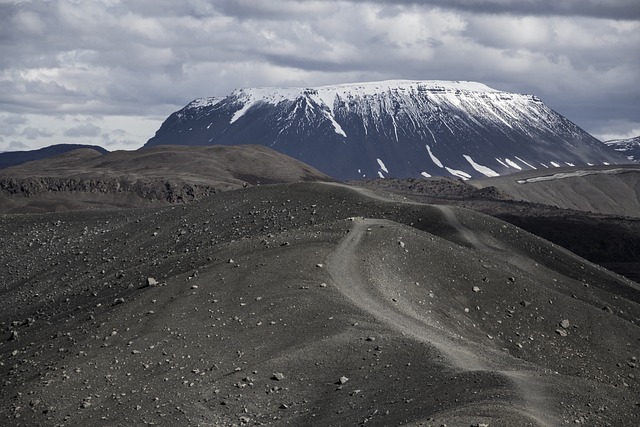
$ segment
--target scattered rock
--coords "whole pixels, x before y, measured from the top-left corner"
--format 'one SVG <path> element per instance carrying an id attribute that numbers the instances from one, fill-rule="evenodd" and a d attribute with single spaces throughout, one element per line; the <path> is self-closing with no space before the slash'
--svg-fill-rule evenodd
<path id="1" fill-rule="evenodd" d="M 608 306 L 605 306 L 601 309 L 604 311 L 610 314 L 613 314 L 613 310 Z"/>
<path id="2" fill-rule="evenodd" d="M 156 286 L 158 283 L 156 279 L 152 277 L 148 277 L 146 282 L 147 286 Z"/>
<path id="3" fill-rule="evenodd" d="M 520 302 L 520 306 L 521 305 L 526 308 L 527 306 L 528 308 L 531 304 L 531 302 L 524 300 Z"/>
<path id="4" fill-rule="evenodd" d="M 349 381 L 349 378 L 344 376 L 341 376 L 336 384 L 338 384 L 342 385 Z"/>
<path id="5" fill-rule="evenodd" d="M 277 372 L 279 373 L 274 373 L 271 378 L 272 380 L 281 381 L 285 378 L 284 374 Z"/>
<path id="6" fill-rule="evenodd" d="M 568 334 L 566 330 L 564 329 L 556 329 L 556 331 L 555 332 L 559 334 L 562 337 L 566 337 Z"/>
<path id="7" fill-rule="evenodd" d="M 568 319 L 565 319 L 560 322 L 560 326 L 565 329 L 568 329 L 570 327 L 570 323 Z"/>
<path id="8" fill-rule="evenodd" d="M 477 286 L 475 286 L 472 288 L 473 292 L 479 292 L 480 290 L 481 289 Z"/>
<path id="9" fill-rule="evenodd" d="M 324 264 L 320 263 L 316 264 L 316 267 L 319 268 L 323 268 L 324 266 Z"/>
<path id="10" fill-rule="evenodd" d="M 114 301 L 113 305 L 116 305 L 121 304 L 125 302 L 125 299 L 121 297 L 120 298 L 116 298 Z"/>

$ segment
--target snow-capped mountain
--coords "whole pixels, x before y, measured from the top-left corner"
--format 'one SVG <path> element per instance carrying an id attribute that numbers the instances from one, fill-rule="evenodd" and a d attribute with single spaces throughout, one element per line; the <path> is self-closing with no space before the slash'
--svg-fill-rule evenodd
<path id="1" fill-rule="evenodd" d="M 389 81 L 304 88 L 239 88 L 226 97 L 198 99 L 171 115 L 145 146 L 164 144 L 203 145 L 216 144 L 231 145 L 251 143 L 264 145 L 303 161 L 338 179 L 385 177 L 450 176 L 462 178 L 493 176 L 529 169 L 625 162 L 625 158 L 544 104 L 536 96 L 502 92 L 476 82 L 395 80 Z"/>
<path id="2" fill-rule="evenodd" d="M 625 156 L 629 161 L 636 163 L 640 163 L 640 136 L 632 138 L 605 141 L 605 145 L 606 144 Z"/>

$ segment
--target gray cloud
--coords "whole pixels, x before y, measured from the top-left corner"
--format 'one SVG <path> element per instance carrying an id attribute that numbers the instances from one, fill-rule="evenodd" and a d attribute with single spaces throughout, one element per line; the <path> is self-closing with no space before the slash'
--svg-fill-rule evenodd
<path id="1" fill-rule="evenodd" d="M 4 114 L 0 113 L 0 135 L 7 135 L 5 136 L 15 135 L 18 131 L 19 127 L 26 124 L 27 120 L 24 116 L 15 114 Z"/>
<path id="2" fill-rule="evenodd" d="M 27 127 L 22 131 L 21 136 L 29 140 L 36 140 L 42 138 L 47 138 L 53 136 L 53 133 L 45 130 L 39 129 L 32 127 Z"/>
<path id="3" fill-rule="evenodd" d="M 610 132 L 613 125 L 632 129 L 640 120 L 640 90 L 636 82 L 640 79 L 640 6 L 636 0 L 471 0 L 381 1 L 285 0 L 266 2 L 242 0 L 132 0 L 127 2 L 54 0 L 45 2 L 35 0 L 12 3 L 0 2 L 0 135 L 16 135 L 26 131 L 27 123 L 3 123 L 3 119 L 17 120 L 26 113 L 58 118 L 57 135 L 80 136 L 100 142 L 133 144 L 135 128 L 129 128 L 120 136 L 101 122 L 99 130 L 64 120 L 73 115 L 102 116 L 133 116 L 163 118 L 196 97 L 227 94 L 236 87 L 253 86 L 315 85 L 392 78 L 478 80 L 498 89 L 536 94 L 552 107 L 591 132 Z M 46 133 L 32 133 L 27 133 L 41 140 Z"/>
<path id="4" fill-rule="evenodd" d="M 7 146 L 7 150 L 5 151 L 21 151 L 28 150 L 30 147 L 26 144 L 20 142 L 14 141 Z"/>
<path id="5" fill-rule="evenodd" d="M 395 1 L 373 0 L 359 2 L 364 3 L 371 1 L 382 4 L 397 4 L 440 7 L 446 9 L 452 9 L 475 13 L 490 14 L 549 16 L 589 17 L 601 19 L 636 20 L 640 18 L 640 6 L 636 0 L 427 0 L 423 1 L 417 0 L 401 0 Z"/>
<path id="6" fill-rule="evenodd" d="M 75 127 L 68 129 L 64 131 L 64 136 L 77 138 L 82 137 L 93 137 L 97 136 L 101 134 L 101 128 L 91 123 L 86 123 Z"/>

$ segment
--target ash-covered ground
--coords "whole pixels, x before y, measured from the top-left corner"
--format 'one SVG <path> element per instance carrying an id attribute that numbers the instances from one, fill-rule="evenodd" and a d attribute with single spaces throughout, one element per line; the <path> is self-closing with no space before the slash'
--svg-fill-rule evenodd
<path id="1" fill-rule="evenodd" d="M 541 238 L 491 216 L 458 207 L 429 205 L 368 189 L 321 183 L 263 185 L 214 194 L 185 205 L 131 209 L 0 215 L 0 327 L 1 423 L 7 425 L 425 425 L 474 426 L 637 425 L 640 421 L 640 391 L 638 361 L 640 354 L 640 286 Z"/>

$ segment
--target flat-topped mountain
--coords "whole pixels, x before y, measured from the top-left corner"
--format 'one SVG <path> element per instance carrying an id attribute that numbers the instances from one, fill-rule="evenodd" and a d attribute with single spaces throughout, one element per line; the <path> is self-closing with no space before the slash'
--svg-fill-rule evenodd
<path id="1" fill-rule="evenodd" d="M 628 160 L 547 106 L 535 96 L 498 91 L 480 83 L 468 82 L 393 80 L 389 81 L 304 88 L 239 88 L 226 97 L 198 99 L 171 115 L 145 147 L 167 144 L 192 145 L 232 145 L 248 143 L 265 145 L 309 164 L 335 178 L 348 179 L 387 177 L 450 176 L 461 178 L 496 176 L 526 170 L 576 165 L 624 163 Z"/>

